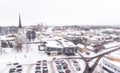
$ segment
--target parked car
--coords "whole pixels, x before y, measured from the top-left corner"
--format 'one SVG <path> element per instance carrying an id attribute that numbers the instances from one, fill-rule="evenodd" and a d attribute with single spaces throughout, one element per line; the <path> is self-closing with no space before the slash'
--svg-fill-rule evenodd
<path id="1" fill-rule="evenodd" d="M 15 68 L 19 68 L 23 66 L 19 65 Z"/>
<path id="2" fill-rule="evenodd" d="M 16 68 L 11 68 L 9 71 L 9 73 L 15 73 L 16 72 Z"/>
<path id="3" fill-rule="evenodd" d="M 41 63 L 41 61 L 37 61 L 37 63 Z"/>
<path id="4" fill-rule="evenodd" d="M 76 67 L 76 70 L 79 71 L 82 69 L 80 67 Z"/>
<path id="5" fill-rule="evenodd" d="M 62 66 L 58 64 L 57 66 L 56 64 L 56 66 L 58 70 L 62 69 Z"/>
<path id="6" fill-rule="evenodd" d="M 39 66 L 35 67 L 36 72 L 37 71 L 40 71 L 41 67 Z"/>
<path id="7" fill-rule="evenodd" d="M 7 64 L 7 66 L 16 66 L 20 64 L 18 63 L 11 63 Z"/>
<path id="8" fill-rule="evenodd" d="M 41 63 L 36 63 L 36 65 L 41 65 Z"/>
<path id="9" fill-rule="evenodd" d="M 71 73 L 71 72 L 68 68 L 67 70 L 66 68 L 65 73 Z"/>
<path id="10" fill-rule="evenodd" d="M 43 73 L 48 73 L 48 67 L 47 66 L 42 68 L 43 69 Z"/>
<path id="11" fill-rule="evenodd" d="M 46 60 L 42 60 L 43 63 L 48 61 Z"/>
<path id="12" fill-rule="evenodd" d="M 58 60 L 55 61 L 56 64 L 60 64 L 60 61 Z"/>
<path id="13" fill-rule="evenodd" d="M 12 63 L 9 63 L 5 66 L 12 66 Z"/>
<path id="14" fill-rule="evenodd" d="M 40 71 L 35 71 L 35 73 L 43 73 Z"/>
<path id="15" fill-rule="evenodd" d="M 66 62 L 62 59 L 60 59 L 60 62 L 62 63 Z"/>
<path id="16" fill-rule="evenodd" d="M 46 68 L 47 69 L 43 69 L 43 73 L 48 73 L 48 69 Z"/>
<path id="17" fill-rule="evenodd" d="M 19 65 L 19 63 L 13 63 L 13 65 Z"/>
<path id="18" fill-rule="evenodd" d="M 41 65 L 41 61 L 37 61 L 36 65 Z"/>
<path id="19" fill-rule="evenodd" d="M 68 67 L 69 66 L 65 65 L 64 64 L 63 69 L 68 69 Z"/>
<path id="20" fill-rule="evenodd" d="M 81 70 L 80 66 L 78 62 L 74 60 L 73 62 L 74 64 L 72 65 L 74 65 L 76 70 L 79 71 Z"/>
<path id="21" fill-rule="evenodd" d="M 72 63 L 77 63 L 79 62 L 75 60 L 71 60 L 74 62 Z"/>
<path id="22" fill-rule="evenodd" d="M 67 65 L 67 63 L 65 62 L 60 63 L 63 65 Z"/>
<path id="23" fill-rule="evenodd" d="M 21 69 L 17 69 L 16 72 L 18 73 L 22 73 L 22 67 Z"/>
<path id="24" fill-rule="evenodd" d="M 47 63 L 43 63 L 42 66 L 47 66 Z"/>
<path id="25" fill-rule="evenodd" d="M 62 69 L 58 70 L 58 73 L 64 73 L 64 71 L 65 70 Z"/>

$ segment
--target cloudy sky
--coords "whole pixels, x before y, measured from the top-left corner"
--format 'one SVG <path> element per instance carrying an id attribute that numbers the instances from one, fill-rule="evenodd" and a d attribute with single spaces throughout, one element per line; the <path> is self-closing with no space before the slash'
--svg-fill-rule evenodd
<path id="1" fill-rule="evenodd" d="M 120 0 L 0 0 L 0 26 L 16 25 L 17 26 L 18 24 L 19 12 L 21 16 L 22 25 L 37 25 L 37 23 L 41 23 L 41 22 L 45 25 L 90 25 L 88 24 L 93 25 L 115 25 L 113 24 L 119 25 L 120 23 Z"/>

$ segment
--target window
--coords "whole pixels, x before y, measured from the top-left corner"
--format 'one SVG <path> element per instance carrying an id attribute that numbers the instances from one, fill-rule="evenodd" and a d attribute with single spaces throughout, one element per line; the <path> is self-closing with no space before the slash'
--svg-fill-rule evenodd
<path id="1" fill-rule="evenodd" d="M 58 51 L 61 51 L 61 49 L 59 48 L 55 49 Z"/>
<path id="2" fill-rule="evenodd" d="M 51 51 L 51 48 L 47 48 L 47 51 Z"/>

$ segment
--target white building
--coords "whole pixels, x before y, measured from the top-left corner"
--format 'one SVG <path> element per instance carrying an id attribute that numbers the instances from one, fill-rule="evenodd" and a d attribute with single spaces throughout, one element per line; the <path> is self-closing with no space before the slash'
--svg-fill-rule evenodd
<path id="1" fill-rule="evenodd" d="M 120 51 L 115 51 L 117 52 L 114 52 L 108 55 L 102 59 L 101 66 L 109 72 L 116 73 L 120 73 Z"/>
<path id="2" fill-rule="evenodd" d="M 71 42 L 62 38 L 48 38 L 50 39 L 42 40 L 42 42 L 45 42 L 45 52 L 50 55 L 54 53 L 59 54 L 72 55 L 77 52 L 77 46 L 75 45 Z"/>

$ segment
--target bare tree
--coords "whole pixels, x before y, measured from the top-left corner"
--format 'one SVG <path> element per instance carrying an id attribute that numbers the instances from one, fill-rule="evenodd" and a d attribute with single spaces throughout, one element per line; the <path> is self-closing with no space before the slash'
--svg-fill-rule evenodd
<path id="1" fill-rule="evenodd" d="M 22 52 L 22 43 L 28 42 L 25 37 L 26 36 L 21 35 L 17 35 L 19 36 L 16 36 L 15 43 L 16 41 L 15 50 L 16 48 L 18 52 Z"/>
<path id="2" fill-rule="evenodd" d="M 9 46 L 8 45 L 6 41 L 1 41 L 1 47 L 5 48 Z"/>
<path id="3" fill-rule="evenodd" d="M 34 31 L 27 31 L 26 36 L 29 40 L 29 41 L 33 40 L 33 42 L 36 37 L 36 32 Z"/>
<path id="4" fill-rule="evenodd" d="M 36 37 L 36 32 L 35 31 L 31 31 L 32 37 L 33 42 Z"/>
<path id="5" fill-rule="evenodd" d="M 22 52 L 22 44 L 18 43 L 15 45 L 15 49 L 19 52 Z"/>
<path id="6" fill-rule="evenodd" d="M 29 40 L 30 42 L 31 40 L 31 31 L 27 31 L 26 36 Z"/>

